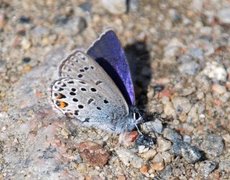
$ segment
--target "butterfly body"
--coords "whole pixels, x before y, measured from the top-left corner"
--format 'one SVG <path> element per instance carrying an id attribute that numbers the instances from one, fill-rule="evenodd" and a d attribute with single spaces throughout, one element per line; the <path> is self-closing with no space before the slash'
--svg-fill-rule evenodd
<path id="1" fill-rule="evenodd" d="M 142 117 L 138 115 L 138 119 L 135 119 L 137 113 L 139 114 L 136 108 L 128 102 L 120 89 L 120 88 L 108 74 L 104 68 L 97 61 L 87 54 L 81 51 L 75 51 L 66 58 L 59 67 L 59 73 L 60 79 L 56 80 L 52 85 L 51 99 L 52 99 L 54 106 L 67 116 L 67 117 L 75 119 L 82 123 L 83 125 L 97 127 L 111 132 L 120 133 L 126 131 L 130 131 L 135 128 L 136 125 Z M 121 85 L 123 79 L 120 79 Z M 133 98 L 133 93 L 131 99 Z"/>

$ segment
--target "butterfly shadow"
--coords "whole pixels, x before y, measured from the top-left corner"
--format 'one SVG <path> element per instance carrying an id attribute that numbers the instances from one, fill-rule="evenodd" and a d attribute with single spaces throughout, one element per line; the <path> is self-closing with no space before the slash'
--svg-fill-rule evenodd
<path id="1" fill-rule="evenodd" d="M 146 44 L 144 41 L 137 41 L 132 44 L 130 44 L 125 47 L 124 47 L 127 59 L 129 63 L 130 68 L 132 77 L 134 84 L 136 95 L 136 105 L 141 109 L 145 109 L 148 100 L 147 97 L 147 90 L 152 76 L 151 72 L 150 61 L 150 54 Z"/>

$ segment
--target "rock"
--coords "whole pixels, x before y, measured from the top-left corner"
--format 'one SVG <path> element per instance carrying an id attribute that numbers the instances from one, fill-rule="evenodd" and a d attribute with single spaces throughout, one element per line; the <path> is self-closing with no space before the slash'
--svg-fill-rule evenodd
<path id="1" fill-rule="evenodd" d="M 208 134 L 210 135 L 207 135 L 201 145 L 202 150 L 204 150 L 208 158 L 212 158 L 217 157 L 221 155 L 224 149 L 224 143 L 222 137 L 218 135 L 212 134 Z"/>
<path id="2" fill-rule="evenodd" d="M 142 157 L 146 160 L 150 160 L 151 159 L 155 156 L 157 152 L 153 149 L 152 149 L 148 150 L 148 151 L 143 153 L 142 155 L 141 153 L 141 157 Z"/>
<path id="3" fill-rule="evenodd" d="M 173 107 L 172 103 L 170 102 L 168 98 L 163 98 L 162 101 L 163 99 L 162 103 L 164 104 L 164 111 L 165 115 L 175 117 L 176 116 L 176 112 L 174 108 Z"/>
<path id="4" fill-rule="evenodd" d="M 123 148 L 118 148 L 120 149 L 116 149 L 116 152 L 120 160 L 127 166 L 131 165 L 132 166 L 136 168 L 141 168 L 143 164 L 143 160 L 131 151 L 127 149 Z"/>
<path id="5" fill-rule="evenodd" d="M 181 73 L 189 75 L 196 75 L 196 73 L 200 70 L 200 66 L 197 62 L 193 61 L 186 61 L 182 63 L 178 68 Z"/>
<path id="6" fill-rule="evenodd" d="M 182 141 L 182 136 L 174 130 L 169 128 L 165 128 L 163 132 L 163 137 L 164 137 L 172 142 L 175 142 L 173 143 L 180 141 Z"/>
<path id="7" fill-rule="evenodd" d="M 206 76 L 213 80 L 214 81 L 221 81 L 225 82 L 227 78 L 227 74 L 226 70 L 223 65 L 216 62 L 217 61 L 212 61 L 207 63 L 205 68 L 204 69 L 201 73 Z"/>
<path id="8" fill-rule="evenodd" d="M 31 46 L 32 45 L 30 41 L 26 39 L 22 39 L 21 44 L 22 48 L 26 50 L 28 50 Z"/>
<path id="9" fill-rule="evenodd" d="M 173 144 L 172 151 L 176 156 L 180 155 L 189 163 L 194 163 L 204 158 L 204 153 L 199 149 L 198 148 L 187 143 L 186 142 L 178 141 Z"/>
<path id="10" fill-rule="evenodd" d="M 27 24 L 31 22 L 31 21 L 30 17 L 25 16 L 21 16 L 19 19 L 19 22 L 23 24 Z"/>
<path id="11" fill-rule="evenodd" d="M 157 141 L 153 138 L 147 135 L 143 134 L 142 134 L 140 135 L 139 135 L 136 141 L 136 144 L 139 146 L 143 145 L 147 147 L 152 147 L 156 142 Z"/>
<path id="12" fill-rule="evenodd" d="M 183 113 L 181 112 L 187 113 L 189 112 L 191 108 L 191 104 L 188 98 L 182 97 L 176 97 L 172 99 L 172 102 L 174 107 L 178 113 Z"/>
<path id="13" fill-rule="evenodd" d="M 191 137 L 187 135 L 184 135 L 183 137 L 183 141 L 187 143 L 191 143 Z"/>
<path id="14" fill-rule="evenodd" d="M 162 138 L 163 137 L 159 137 L 157 138 L 157 142 L 158 148 L 157 146 L 157 151 L 162 152 L 169 150 L 171 147 L 171 142 Z"/>
<path id="15" fill-rule="evenodd" d="M 220 9 L 217 13 L 217 17 L 221 24 L 230 24 L 230 7 L 228 7 L 226 8 Z"/>
<path id="16" fill-rule="evenodd" d="M 191 9 L 192 9 L 198 12 L 201 12 L 203 8 L 203 2 L 204 4 L 203 0 L 193 0 L 191 4 Z"/>
<path id="17" fill-rule="evenodd" d="M 164 160 L 165 164 L 167 164 L 171 163 L 173 156 L 172 154 L 167 151 L 163 152 L 162 151 L 161 155 Z"/>
<path id="18" fill-rule="evenodd" d="M 229 169 L 230 165 L 230 160 L 224 160 L 220 161 L 219 165 L 219 169 L 228 173 L 230 173 L 230 167 Z"/>
<path id="19" fill-rule="evenodd" d="M 149 149 L 150 148 L 143 145 L 140 146 L 138 146 L 138 153 L 143 153 L 148 151 Z"/>
<path id="20" fill-rule="evenodd" d="M 172 176 L 173 171 L 172 173 L 173 170 L 171 165 L 167 165 L 164 169 L 165 170 L 161 171 L 159 175 L 159 179 L 170 179 Z"/>
<path id="21" fill-rule="evenodd" d="M 202 159 L 203 157 L 204 159 L 204 154 L 196 147 L 195 146 L 191 146 L 191 145 L 187 143 L 183 143 L 181 147 L 182 157 L 186 159 L 185 160 L 189 163 L 194 163 Z"/>
<path id="22" fill-rule="evenodd" d="M 144 174 L 148 173 L 148 169 L 149 169 L 147 165 L 143 165 L 140 169 L 140 171 L 143 175 Z"/>
<path id="23" fill-rule="evenodd" d="M 156 132 L 160 134 L 162 133 L 163 127 L 162 122 L 158 119 L 153 120 L 155 121 L 149 121 L 142 124 L 141 123 L 142 131 L 147 134 L 151 132 Z"/>
<path id="24" fill-rule="evenodd" d="M 203 61 L 204 55 L 204 54 L 201 48 L 193 48 L 189 49 L 189 55 L 193 57 L 195 59 L 197 59 L 201 61 L 202 59 Z"/>
<path id="25" fill-rule="evenodd" d="M 150 168 L 156 171 L 160 171 L 163 170 L 165 166 L 163 161 L 161 162 L 153 162 L 150 166 L 152 167 Z"/>
<path id="26" fill-rule="evenodd" d="M 115 0 L 102 0 L 102 3 L 105 9 L 109 11 L 110 13 L 115 14 L 124 14 L 127 10 L 127 5 L 126 0 L 119 0 L 113 1 Z"/>
<path id="27" fill-rule="evenodd" d="M 172 21 L 172 22 L 176 23 L 180 21 L 181 21 L 182 17 L 181 19 L 181 14 L 179 14 L 179 12 L 175 9 L 170 9 L 169 12 L 170 17 Z"/>
<path id="28" fill-rule="evenodd" d="M 226 93 L 226 87 L 216 83 L 212 85 L 212 91 L 218 94 L 222 94 Z"/>
<path id="29" fill-rule="evenodd" d="M 208 175 L 216 169 L 218 164 L 217 162 L 211 161 L 206 160 L 206 161 L 201 162 L 200 165 L 199 170 L 202 175 L 206 178 L 208 177 Z"/>
<path id="30" fill-rule="evenodd" d="M 168 57 L 168 58 L 172 57 L 176 57 L 178 54 L 179 56 L 179 54 L 181 50 L 184 46 L 183 44 L 179 39 L 173 38 L 167 45 L 164 49 L 164 57 Z"/>
<path id="31" fill-rule="evenodd" d="M 79 152 L 82 159 L 92 165 L 97 166 L 103 166 L 107 163 L 110 156 L 108 152 L 100 145 L 96 143 L 89 141 L 85 141 L 87 142 L 83 142 L 78 145 Z"/>
<path id="32" fill-rule="evenodd" d="M 162 154 L 158 153 L 151 162 L 150 166 L 151 168 L 152 169 L 158 171 L 159 171 L 163 170 L 165 165 L 164 164 L 164 160 L 161 155 Z"/>

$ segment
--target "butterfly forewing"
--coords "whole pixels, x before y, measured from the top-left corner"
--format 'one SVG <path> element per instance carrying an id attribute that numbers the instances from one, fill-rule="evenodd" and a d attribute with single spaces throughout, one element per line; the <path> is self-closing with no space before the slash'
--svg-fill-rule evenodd
<path id="1" fill-rule="evenodd" d="M 80 51 L 76 51 L 69 56 L 66 60 L 64 60 L 60 67 L 59 73 L 61 78 L 53 83 L 52 88 L 52 100 L 55 106 L 65 114 L 69 117 L 78 119 L 83 122 L 90 122 L 92 125 L 95 121 L 95 125 L 100 122 L 111 124 L 115 119 L 127 116 L 129 112 L 128 106 L 124 98 L 119 90 L 116 86 L 113 81 L 99 65 L 91 58 L 84 53 Z"/>

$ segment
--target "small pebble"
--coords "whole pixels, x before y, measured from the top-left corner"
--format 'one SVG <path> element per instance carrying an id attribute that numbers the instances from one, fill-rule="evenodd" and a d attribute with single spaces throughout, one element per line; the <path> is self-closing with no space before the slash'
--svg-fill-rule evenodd
<path id="1" fill-rule="evenodd" d="M 25 63 L 29 63 L 31 60 L 31 58 L 29 57 L 25 57 L 21 60 Z"/>
<path id="2" fill-rule="evenodd" d="M 171 163 L 174 156 L 171 152 L 167 151 L 161 153 L 162 157 L 164 160 L 165 164 L 167 164 Z"/>
<path id="3" fill-rule="evenodd" d="M 165 128 L 163 132 L 163 135 L 164 137 L 172 142 L 174 142 L 174 143 L 178 141 L 182 141 L 182 136 L 174 130 L 169 128 Z"/>
<path id="4" fill-rule="evenodd" d="M 178 141 L 173 144 L 172 151 L 175 155 L 179 156 L 180 155 L 189 163 L 194 163 L 203 159 L 204 157 L 204 153 L 199 149 L 198 148 L 187 143 L 186 142 Z"/>
<path id="5" fill-rule="evenodd" d="M 177 113 L 181 113 L 182 112 L 187 113 L 189 112 L 191 108 L 191 104 L 188 98 L 182 97 L 176 97 L 172 99 L 172 101 L 173 105 L 177 112 Z"/>
<path id="6" fill-rule="evenodd" d="M 203 50 L 200 48 L 191 48 L 189 51 L 189 55 L 196 59 L 201 60 L 203 60 L 204 56 Z"/>
<path id="7" fill-rule="evenodd" d="M 138 153 L 143 153 L 148 151 L 149 149 L 149 147 L 146 147 L 142 145 L 143 146 L 138 146 Z"/>
<path id="8" fill-rule="evenodd" d="M 141 125 L 142 131 L 147 134 L 151 132 L 156 132 L 160 134 L 161 134 L 163 130 L 163 126 L 161 121 L 158 119 L 153 120 L 155 121 L 149 121 L 142 124 Z"/>
<path id="9" fill-rule="evenodd" d="M 174 108 L 172 103 L 168 100 L 164 102 L 163 101 L 164 107 L 164 111 L 165 115 L 175 117 L 176 116 L 176 112 Z"/>
<path id="10" fill-rule="evenodd" d="M 145 160 L 149 160 L 153 158 L 156 154 L 157 153 L 156 150 L 152 149 L 149 149 L 148 151 L 141 154 L 141 158 L 142 156 Z"/>
<path id="11" fill-rule="evenodd" d="M 178 55 L 179 54 L 181 50 L 184 46 L 180 40 L 176 38 L 174 38 L 168 43 L 167 44 L 164 49 L 164 57 L 170 57 L 168 58 L 173 57 L 174 57 Z"/>
<path id="12" fill-rule="evenodd" d="M 156 140 L 153 138 L 147 135 L 143 134 L 141 135 L 139 135 L 136 141 L 136 145 L 141 146 L 139 145 L 143 145 L 147 147 L 151 147 L 155 145 L 153 144 L 156 144 Z"/>
<path id="13" fill-rule="evenodd" d="M 219 84 L 216 84 L 216 83 L 212 85 L 212 91 L 218 94 L 222 94 L 226 93 L 226 87 Z"/>
<path id="14" fill-rule="evenodd" d="M 160 171 L 164 169 L 165 166 L 163 161 L 161 162 L 152 162 L 154 163 L 150 164 L 151 168 L 152 169 L 156 171 Z"/>
<path id="15" fill-rule="evenodd" d="M 224 143 L 222 137 L 218 135 L 214 134 L 210 134 L 206 136 L 201 145 L 202 150 L 204 150 L 208 158 L 212 158 L 220 156 L 223 152 L 224 148 Z"/>
<path id="16" fill-rule="evenodd" d="M 22 39 L 21 44 L 23 49 L 28 50 L 31 46 L 31 42 L 30 41 L 26 39 Z"/>
<path id="17" fill-rule="evenodd" d="M 202 72 L 202 74 L 206 75 L 206 76 L 215 81 L 221 81 L 225 82 L 227 78 L 227 74 L 226 70 L 222 64 L 218 64 L 217 62 L 213 61 L 211 62 L 207 62 L 206 66 Z"/>
<path id="18" fill-rule="evenodd" d="M 219 169 L 228 173 L 230 173 L 230 160 L 228 159 L 224 160 L 221 160 L 219 164 Z"/>
<path id="19" fill-rule="evenodd" d="M 78 145 L 79 152 L 82 159 L 87 162 L 91 164 L 91 165 L 98 166 L 103 166 L 108 162 L 110 155 L 102 146 L 96 143 L 89 141 L 85 141 L 87 142 L 83 142 Z"/>
<path id="20" fill-rule="evenodd" d="M 19 19 L 19 22 L 23 24 L 27 24 L 31 22 L 31 19 L 29 17 L 25 16 L 21 16 Z"/>
<path id="21" fill-rule="evenodd" d="M 159 152 L 163 152 L 169 150 L 171 147 L 171 142 L 162 138 L 163 137 L 158 137 L 157 140 L 157 147 L 158 145 L 157 150 Z"/>
<path id="22" fill-rule="evenodd" d="M 228 7 L 224 8 L 218 11 L 217 13 L 217 17 L 221 24 L 228 24 L 226 25 L 230 24 L 230 8 L 229 7 L 227 8 Z"/>
<path id="23" fill-rule="evenodd" d="M 126 0 L 115 0 L 117 1 L 111 0 L 102 0 L 102 3 L 105 9 L 109 11 L 110 13 L 115 14 L 124 14 L 127 10 L 127 4 Z"/>
<path id="24" fill-rule="evenodd" d="M 203 175 L 206 179 L 210 173 L 214 171 L 217 167 L 218 163 L 213 161 L 209 161 L 207 160 L 200 163 L 199 171 L 203 174 Z"/>
<path id="25" fill-rule="evenodd" d="M 172 173 L 173 170 L 171 165 L 167 165 L 163 170 L 164 171 L 161 171 L 159 175 L 159 179 L 170 179 L 172 176 L 173 171 Z"/>
<path id="26" fill-rule="evenodd" d="M 148 167 L 147 165 L 143 165 L 140 169 L 140 171 L 142 174 L 146 174 L 147 173 L 149 168 Z"/>
<path id="27" fill-rule="evenodd" d="M 143 160 L 131 151 L 127 149 L 123 148 L 120 148 L 116 149 L 116 152 L 120 160 L 127 166 L 131 165 L 132 166 L 136 168 L 141 168 L 143 164 Z"/>
<path id="28" fill-rule="evenodd" d="M 170 9 L 169 12 L 170 17 L 172 21 L 172 22 L 176 23 L 181 21 L 182 18 L 181 17 L 180 13 L 175 9 Z"/>

